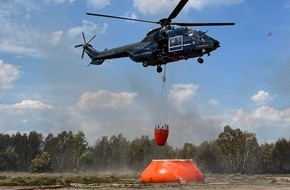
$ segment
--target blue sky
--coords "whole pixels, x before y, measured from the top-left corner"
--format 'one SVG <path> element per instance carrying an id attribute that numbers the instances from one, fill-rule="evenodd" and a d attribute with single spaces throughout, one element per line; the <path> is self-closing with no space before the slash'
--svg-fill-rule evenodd
<path id="1" fill-rule="evenodd" d="M 157 108 L 161 89 L 161 74 L 156 73 L 156 67 L 145 67 L 126 58 L 105 61 L 103 65 L 86 67 L 90 58 L 81 59 L 81 49 L 75 49 L 74 45 L 82 43 L 81 33 L 85 32 L 87 38 L 97 35 L 91 44 L 98 50 L 117 47 L 142 40 L 148 31 L 159 26 L 151 24 L 131 22 L 87 16 L 86 12 L 109 14 L 156 21 L 169 15 L 179 0 L 146 1 L 142 0 L 39 0 L 5 0 L 0 2 L 0 133 L 28 132 L 34 130 L 46 134 L 50 133 L 57 134 L 63 130 L 84 131 L 91 145 L 99 137 L 123 133 L 126 138 L 131 139 L 144 135 L 148 135 L 153 138 L 153 128 L 158 119 L 159 112 Z M 205 63 L 201 65 L 194 59 L 167 64 L 167 77 L 168 121 L 170 128 L 169 144 L 173 146 L 181 146 L 186 142 L 198 144 L 205 140 L 214 140 L 226 125 L 255 133 L 260 143 L 273 142 L 282 137 L 289 138 L 290 134 L 290 7 L 290 0 L 190 0 L 175 20 L 182 22 L 235 22 L 236 26 L 222 27 L 202 27 L 193 29 L 208 30 L 207 34 L 220 41 L 221 47 L 205 58 Z"/>

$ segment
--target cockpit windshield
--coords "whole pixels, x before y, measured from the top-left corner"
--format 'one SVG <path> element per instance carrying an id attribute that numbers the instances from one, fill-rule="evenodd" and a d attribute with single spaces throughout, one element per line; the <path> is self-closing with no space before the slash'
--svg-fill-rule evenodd
<path id="1" fill-rule="evenodd" d="M 205 32 L 198 30 L 196 32 L 195 30 L 195 35 L 199 37 L 205 37 L 205 35 L 206 37 Z"/>
<path id="2" fill-rule="evenodd" d="M 205 33 L 207 33 L 199 30 L 191 30 L 189 35 L 190 37 L 200 39 L 208 37 L 207 36 Z"/>

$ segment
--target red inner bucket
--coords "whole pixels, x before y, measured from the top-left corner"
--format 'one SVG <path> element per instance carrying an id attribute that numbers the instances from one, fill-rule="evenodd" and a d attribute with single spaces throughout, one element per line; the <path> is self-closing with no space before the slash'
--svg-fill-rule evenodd
<path id="1" fill-rule="evenodd" d="M 156 144 L 162 146 L 164 146 L 166 143 L 168 137 L 169 131 L 168 125 L 164 124 L 166 125 L 159 127 L 161 126 L 156 126 L 154 130 L 154 135 Z"/>

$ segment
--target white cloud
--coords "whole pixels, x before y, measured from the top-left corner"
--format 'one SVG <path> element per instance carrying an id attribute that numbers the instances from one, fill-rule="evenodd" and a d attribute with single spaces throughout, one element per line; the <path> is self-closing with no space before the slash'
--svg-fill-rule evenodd
<path id="1" fill-rule="evenodd" d="M 223 126 L 228 125 L 235 128 L 239 128 L 245 130 L 256 133 L 260 142 L 270 141 L 274 141 L 282 137 L 288 137 L 290 132 L 290 108 L 279 110 L 269 106 L 264 105 L 250 111 L 246 111 L 242 109 L 237 110 L 227 114 L 226 116 L 218 116 L 226 122 L 222 122 Z"/>
<path id="2" fill-rule="evenodd" d="M 87 4 L 89 8 L 90 7 L 97 9 L 100 9 L 105 7 L 111 4 L 110 3 L 111 0 L 87 0 Z"/>
<path id="3" fill-rule="evenodd" d="M 40 111 L 41 110 L 49 110 L 54 108 L 52 105 L 46 104 L 40 101 L 34 100 L 21 100 L 23 101 L 13 104 L 0 104 L 0 112 L 3 111 L 7 113 L 5 114 L 12 115 L 13 115 L 21 113 L 27 114 L 30 112 L 34 112 L 36 113 Z M 11 117 L 10 119 L 12 119 Z"/>
<path id="4" fill-rule="evenodd" d="M 204 7 L 210 6 L 214 5 L 212 6 L 218 6 L 223 5 L 228 6 L 233 5 L 240 4 L 245 0 L 192 0 L 188 2 L 190 7 L 194 8 L 198 10 L 205 8 Z"/>
<path id="5" fill-rule="evenodd" d="M 220 105 L 219 101 L 215 99 L 211 99 L 208 101 L 208 105 L 209 104 L 213 106 L 217 106 Z"/>
<path id="6" fill-rule="evenodd" d="M 282 124 L 280 125 L 290 125 L 289 120 L 290 122 L 290 109 L 282 110 L 277 110 L 271 107 L 267 106 L 261 106 L 250 112 L 246 112 L 242 110 L 238 110 L 233 116 L 233 120 L 232 118 L 233 123 L 237 123 L 239 122 L 246 123 L 252 127 L 263 127 L 263 125 L 267 125 L 271 124 L 276 125 Z"/>
<path id="7" fill-rule="evenodd" d="M 179 0 L 162 0 L 158 1 L 154 0 L 145 0 L 147 1 L 141 0 L 134 0 L 134 5 L 138 10 L 144 14 L 147 14 L 154 15 L 162 13 L 163 14 L 167 13 L 169 14 L 179 2 Z M 203 9 L 204 7 L 211 6 L 215 6 L 224 5 L 228 6 L 231 5 L 240 4 L 244 1 L 242 0 L 192 0 L 187 3 L 186 8 L 193 8 L 199 10 Z"/>
<path id="8" fill-rule="evenodd" d="M 116 110 L 129 105 L 133 103 L 134 99 L 137 95 L 136 93 L 123 92 L 117 93 L 112 92 L 105 90 L 100 90 L 96 92 L 86 92 L 82 94 L 77 106 L 79 109 L 84 111 L 98 109 L 109 109 Z"/>
<path id="9" fill-rule="evenodd" d="M 12 65 L 4 63 L 3 60 L 0 60 L 0 88 L 7 88 L 11 87 L 13 81 L 14 81 L 19 77 L 20 73 L 19 69 L 15 67 Z"/>
<path id="10" fill-rule="evenodd" d="M 28 1 L 1 1 L 0 4 L 1 9 L 0 10 L 0 23 L 1 27 L 0 34 L 0 51 L 6 53 L 12 53 L 17 54 L 34 56 L 38 57 L 42 55 L 38 47 L 38 45 L 43 43 L 46 40 L 41 33 L 28 22 L 31 17 L 32 12 L 37 10 L 40 8 Z"/>
<path id="11" fill-rule="evenodd" d="M 14 116 L 19 115 L 17 116 L 23 115 L 27 115 L 27 117 L 30 113 L 35 111 L 36 112 L 40 111 L 42 109 L 48 109 L 53 108 L 53 106 L 46 104 L 43 103 L 39 101 L 27 100 L 21 100 L 23 101 L 13 104 L 0 104 L 0 112 L 3 118 L 3 115 L 16 117 Z M 15 121 L 19 119 L 14 120 L 12 118 L 8 117 L 5 119 L 10 120 L 8 119 Z M 5 113 L 5 114 L 2 113 L 6 112 Z M 20 119 L 23 120 L 25 119 Z M 31 114 L 30 116 L 32 116 Z M 3 123 L 5 123 L 4 121 Z"/>
<path id="12" fill-rule="evenodd" d="M 273 98 L 270 96 L 268 92 L 261 90 L 257 92 L 258 93 L 254 95 L 250 98 L 254 101 L 255 101 L 257 105 L 266 105 L 272 102 Z"/>
<path id="13" fill-rule="evenodd" d="M 47 104 L 45 104 L 39 101 L 28 100 L 24 100 L 20 102 L 13 105 L 13 108 L 20 109 L 48 109 L 52 108 L 52 106 Z"/>
<path id="14" fill-rule="evenodd" d="M 169 100 L 173 103 L 177 105 L 179 105 L 183 103 L 191 102 L 193 98 L 196 94 L 198 87 L 198 85 L 190 84 L 174 84 L 170 90 L 169 95 Z"/>
<path id="15" fill-rule="evenodd" d="M 162 0 L 158 1 L 154 0 L 145 0 L 147 1 L 141 0 L 134 0 L 134 7 L 136 7 L 141 13 L 146 14 L 153 15 L 157 14 L 164 13 L 174 8 L 174 4 L 175 6 L 178 2 L 178 0 Z"/>
<path id="16" fill-rule="evenodd" d="M 63 130 L 67 129 L 67 127 L 75 127 L 75 120 L 71 124 L 69 118 L 67 114 L 64 110 L 37 100 L 31 100 L 27 99 L 13 104 L 0 104 L 0 130 L 4 133 L 14 131 L 25 132 L 35 130 L 44 134 L 49 133 L 54 133 Z"/>
<path id="17" fill-rule="evenodd" d="M 125 13 L 124 17 L 130 18 L 133 19 L 137 19 L 138 18 L 135 12 L 133 12 L 129 11 Z M 129 22 L 136 22 L 134 21 L 126 21 Z"/>
<path id="18" fill-rule="evenodd" d="M 63 35 L 63 31 L 61 30 L 59 31 L 57 31 L 53 32 L 51 38 L 50 43 L 53 45 L 57 45 L 61 40 Z"/>
<path id="19" fill-rule="evenodd" d="M 70 39 L 74 38 L 79 35 L 83 32 L 87 35 L 93 35 L 97 33 L 102 34 L 106 32 L 108 26 L 105 22 L 103 25 L 104 26 L 99 26 L 91 21 L 85 20 L 83 20 L 83 24 L 82 26 L 74 27 L 68 30 L 67 34 Z"/>
<path id="20" fill-rule="evenodd" d="M 67 2 L 72 3 L 75 1 L 73 0 L 45 0 L 43 1 L 47 4 L 61 4 Z"/>

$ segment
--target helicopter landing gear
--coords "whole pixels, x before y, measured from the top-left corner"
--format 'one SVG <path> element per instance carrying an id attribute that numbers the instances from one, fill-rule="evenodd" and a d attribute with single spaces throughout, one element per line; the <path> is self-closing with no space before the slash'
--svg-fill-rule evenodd
<path id="1" fill-rule="evenodd" d="M 161 66 L 160 65 L 156 67 L 158 68 L 155 70 L 159 73 L 161 73 L 163 70 Z"/>
<path id="2" fill-rule="evenodd" d="M 198 63 L 202 64 L 204 62 L 203 58 L 200 57 L 197 59 Z"/>
<path id="3" fill-rule="evenodd" d="M 148 62 L 144 62 L 142 63 L 143 67 L 147 67 L 148 66 Z"/>

